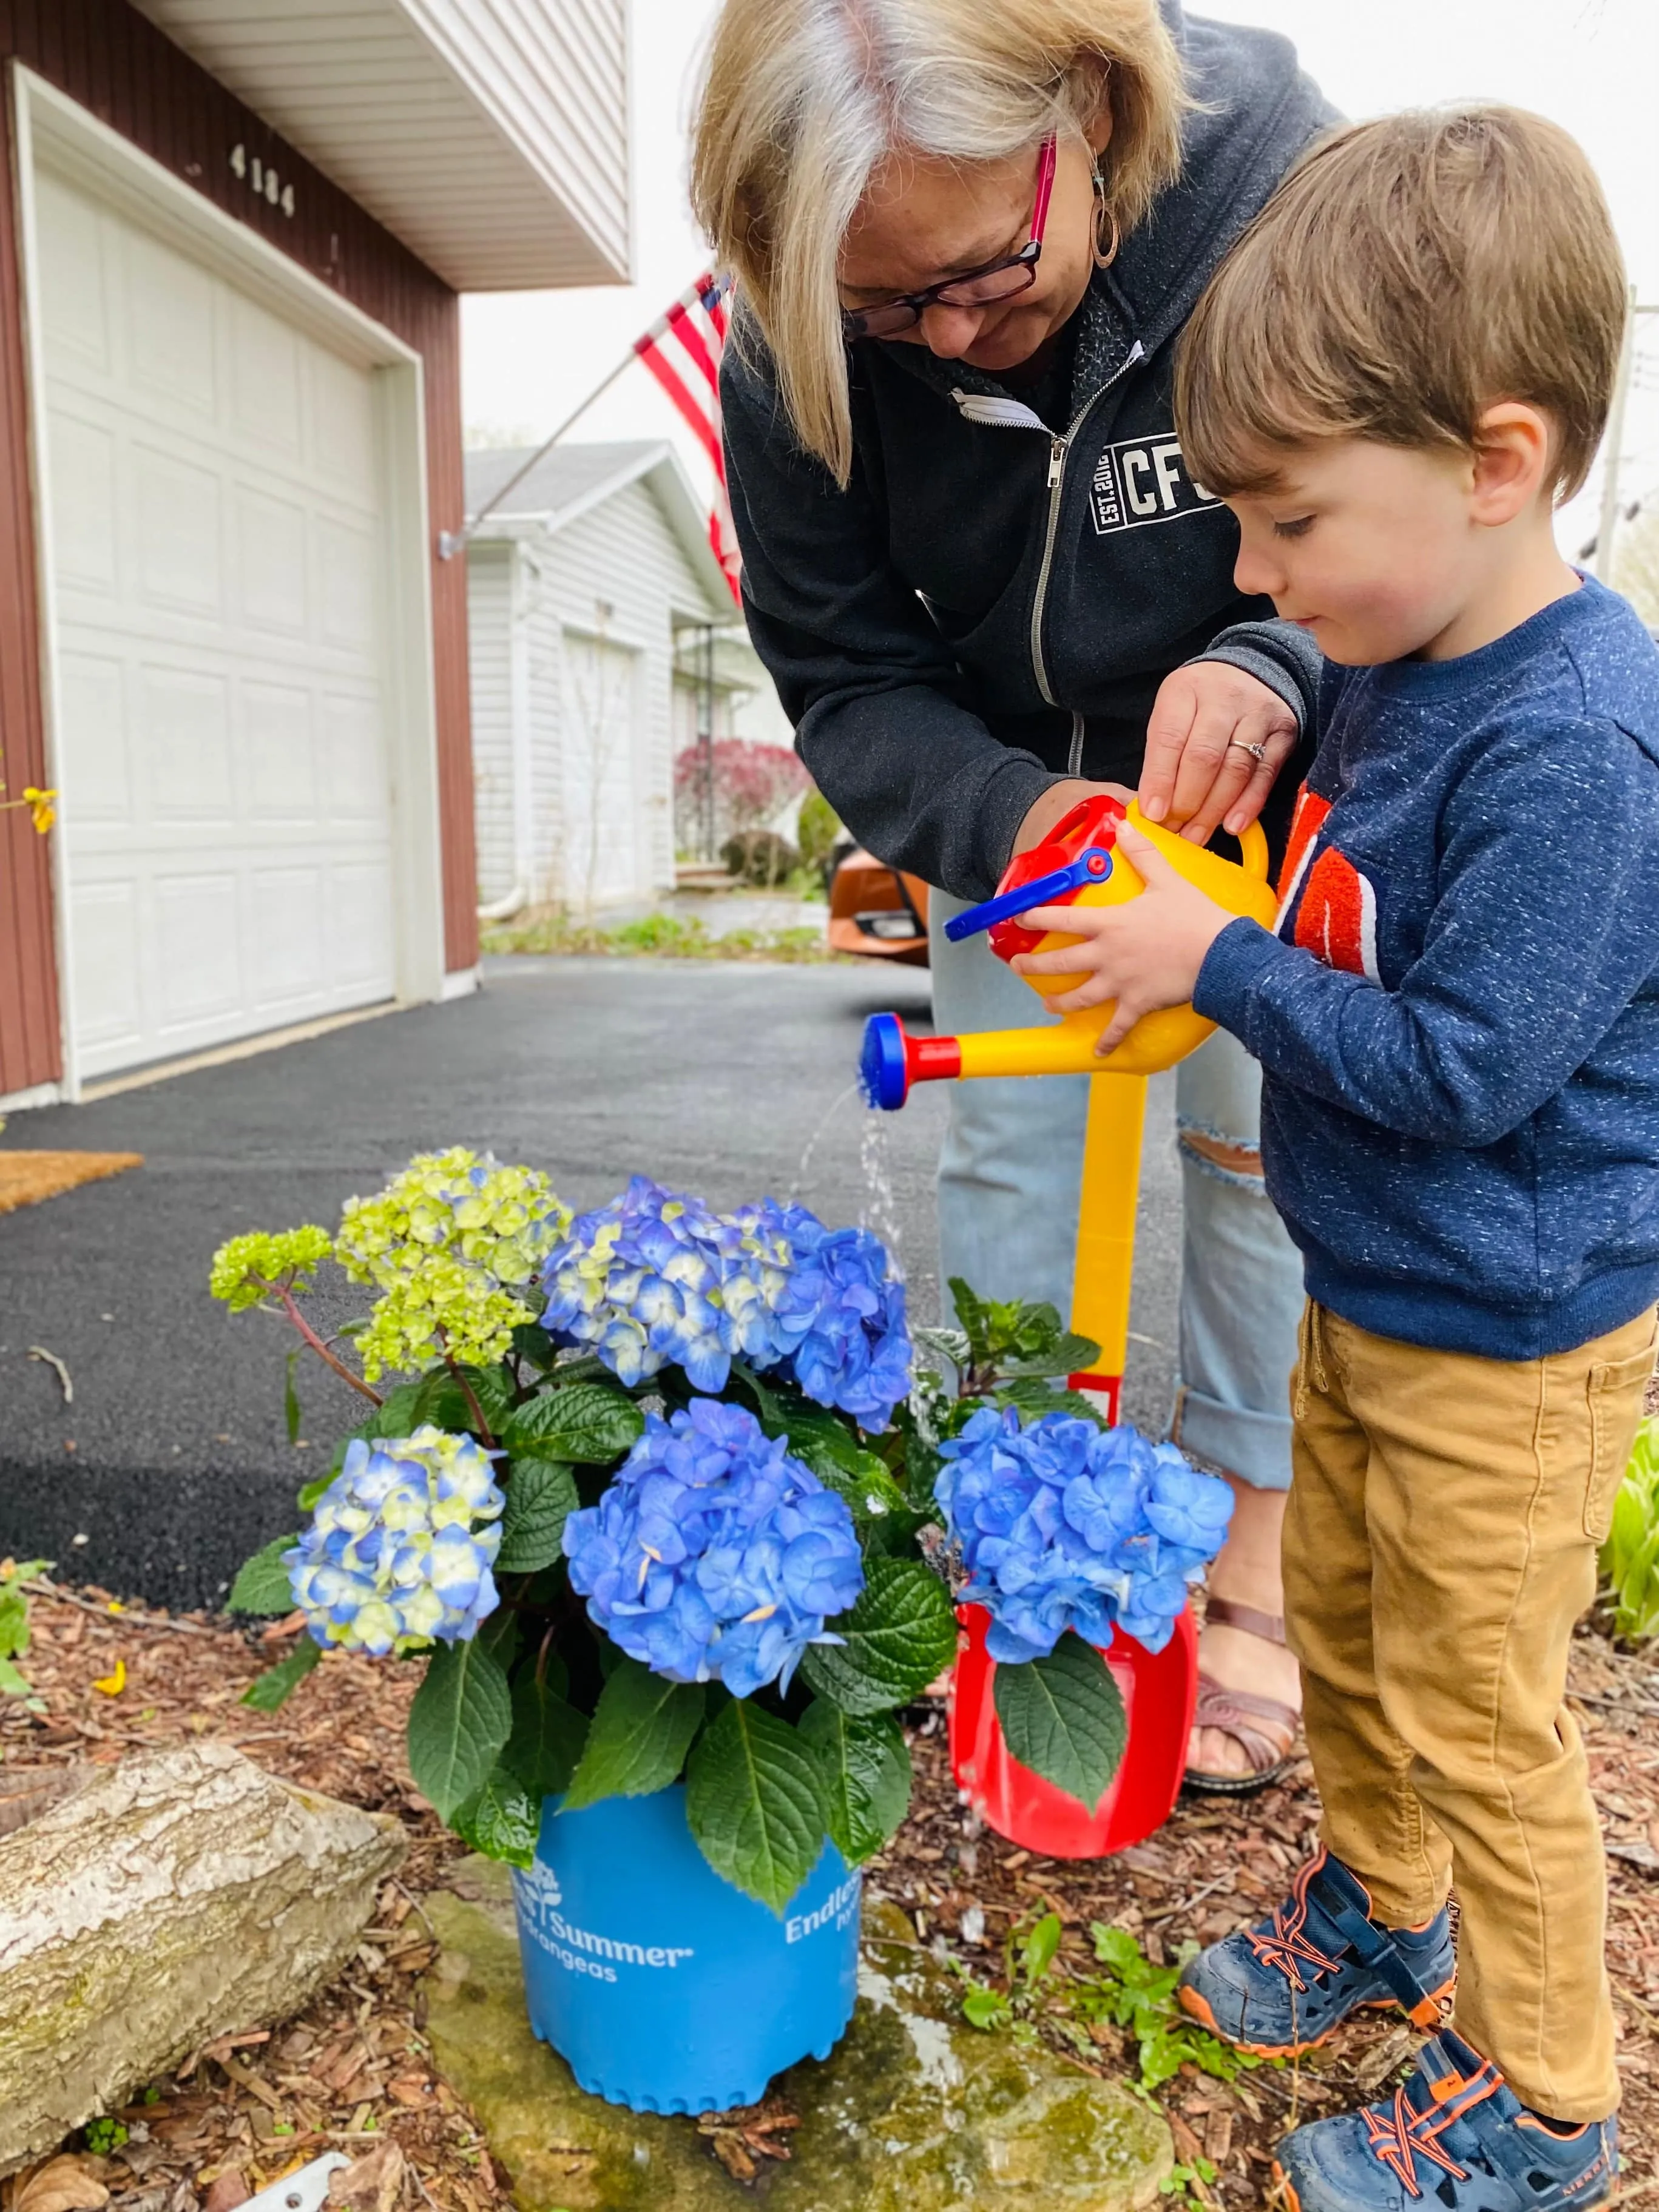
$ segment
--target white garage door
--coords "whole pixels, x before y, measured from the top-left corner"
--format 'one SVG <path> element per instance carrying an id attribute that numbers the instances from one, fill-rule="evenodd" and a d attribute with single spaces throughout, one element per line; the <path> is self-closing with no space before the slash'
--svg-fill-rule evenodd
<path id="1" fill-rule="evenodd" d="M 641 868 L 641 829 L 636 747 L 638 672 L 636 654 L 607 641 L 569 630 L 564 632 L 563 741 L 567 898 L 581 911 L 641 896 L 651 888 Z"/>
<path id="2" fill-rule="evenodd" d="M 38 202 L 51 566 L 57 625 L 58 779 L 63 788 L 74 1029 L 81 1074 L 91 1076 L 392 996 L 393 987 L 392 830 L 381 662 L 383 553 L 373 378 L 111 205 L 42 172 Z"/>

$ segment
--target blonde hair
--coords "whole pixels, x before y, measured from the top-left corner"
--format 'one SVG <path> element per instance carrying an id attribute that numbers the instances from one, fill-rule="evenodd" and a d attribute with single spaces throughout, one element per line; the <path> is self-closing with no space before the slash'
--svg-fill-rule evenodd
<path id="1" fill-rule="evenodd" d="M 875 170 L 895 151 L 969 165 L 1008 159 L 1036 148 L 1049 131 L 1076 137 L 1109 105 L 1114 125 L 1105 185 L 1110 210 L 1127 232 L 1177 173 L 1185 94 L 1180 58 L 1154 0 L 726 0 L 715 28 L 695 130 L 691 182 L 695 210 L 774 359 L 781 397 L 799 441 L 845 485 L 851 470 L 852 430 L 836 274 L 842 241 Z"/>
<path id="2" fill-rule="evenodd" d="M 1608 414 L 1626 314 L 1626 277 L 1608 210 L 1590 162 L 1573 139 L 1547 118 L 1503 106 L 1402 113 L 1339 131 L 1304 158 L 1223 261 L 1188 323 L 1178 355 L 1175 415 L 1184 453 L 1197 479 L 1220 495 L 1272 491 L 1279 479 L 1276 453 L 1320 439 L 1352 435 L 1403 447 L 1474 449 L 1481 412 L 1506 399 L 1535 406 L 1553 422 L 1553 492 L 1565 500 L 1583 485 Z"/>

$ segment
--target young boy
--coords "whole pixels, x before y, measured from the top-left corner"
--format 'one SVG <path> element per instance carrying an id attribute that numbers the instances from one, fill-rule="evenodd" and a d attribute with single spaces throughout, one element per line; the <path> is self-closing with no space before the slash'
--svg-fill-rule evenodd
<path id="1" fill-rule="evenodd" d="M 1304 1255 L 1308 1301 L 1293 1392 L 1295 1474 L 1284 1540 L 1289 1638 L 1300 1662 L 1326 1846 L 1270 1918 L 1203 1952 L 1183 1977 L 1186 2008 L 1241 2048 L 1308 2049 L 1358 2008 L 1396 2004 L 1431 2028 L 1455 1971 L 1445 1903 L 1454 1882 L 1462 1909 L 1455 2023 L 1430 2039 L 1407 2085 L 1376 2106 L 1298 2128 L 1279 2148 L 1286 2202 L 1304 2212 L 1391 2212 L 1431 2193 L 1452 2212 L 1543 2212 L 1601 2201 L 1616 2170 L 1614 2036 L 1603 1960 L 1603 1854 L 1579 1735 L 1563 1700 L 1567 1655 L 1653 1368 L 1659 1276 L 1659 656 L 1629 605 L 1561 559 L 1552 507 L 1582 484 L 1606 416 L 1625 314 L 1625 277 L 1602 196 L 1579 149 L 1543 119 L 1492 108 L 1395 118 L 1349 130 L 1308 158 L 1231 252 L 1192 319 L 1178 374 L 1177 422 L 1188 465 L 1238 518 L 1237 583 L 1310 631 L 1327 657 L 1317 755 L 1298 805 L 1274 933 L 1212 907 L 1128 827 L 1118 846 L 1147 885 L 1127 907 L 1044 909 L 1030 919 L 1087 941 L 1016 966 L 1087 976 L 1057 1007 L 1117 1001 L 1103 1052 L 1146 1011 L 1186 1000 L 1240 1037 L 1264 1068 L 1263 1148 L 1268 1188 Z"/>

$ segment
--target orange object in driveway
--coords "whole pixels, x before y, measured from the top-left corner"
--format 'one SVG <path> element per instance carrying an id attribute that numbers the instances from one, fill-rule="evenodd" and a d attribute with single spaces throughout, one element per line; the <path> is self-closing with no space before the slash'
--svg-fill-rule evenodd
<path id="1" fill-rule="evenodd" d="M 828 942 L 833 951 L 924 967 L 928 964 L 928 886 L 919 878 L 890 868 L 860 848 L 847 854 L 837 866 L 830 885 Z"/>

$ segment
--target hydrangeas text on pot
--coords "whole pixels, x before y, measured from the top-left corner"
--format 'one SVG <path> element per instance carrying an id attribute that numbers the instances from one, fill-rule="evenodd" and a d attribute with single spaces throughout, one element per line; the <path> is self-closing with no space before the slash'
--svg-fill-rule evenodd
<path id="1" fill-rule="evenodd" d="M 215 1255 L 211 1288 L 236 1311 L 259 1304 L 284 1312 L 311 1350 L 362 1396 L 366 1418 L 299 1499 L 307 1527 L 274 1540 L 242 1569 L 228 1602 L 245 1614 L 305 1613 L 311 1635 L 246 1694 L 273 1711 L 331 1648 L 420 1664 L 408 1735 L 414 1779 L 446 1821 L 484 1853 L 529 1865 L 547 1797 L 569 1809 L 685 1782 L 691 1832 L 717 1873 L 781 1911 L 832 1838 L 853 1864 L 882 1847 L 908 1808 L 909 1759 L 896 1717 L 954 1657 L 957 1595 L 991 1611 L 1000 1710 L 1014 1756 L 1052 1780 L 1081 1776 L 1097 1802 L 1122 1755 L 1124 1715 L 1098 1646 L 1115 1625 L 1156 1649 L 1224 1534 L 1231 1493 L 1132 1430 L 1109 1430 L 1063 1380 L 1094 1356 L 1048 1307 L 989 1304 L 953 1282 L 959 1328 L 911 1330 L 890 1255 L 866 1230 L 827 1228 L 804 1207 L 763 1200 L 723 1213 L 639 1176 L 610 1204 L 575 1218 L 541 1175 L 458 1149 L 419 1157 L 379 1195 L 347 1203 L 339 1228 L 234 1237 Z M 318 1269 L 331 1262 L 375 1295 L 368 1314 L 328 1335 L 312 1322 Z M 1001 1697 L 1010 1677 L 1049 1693 Z"/>

